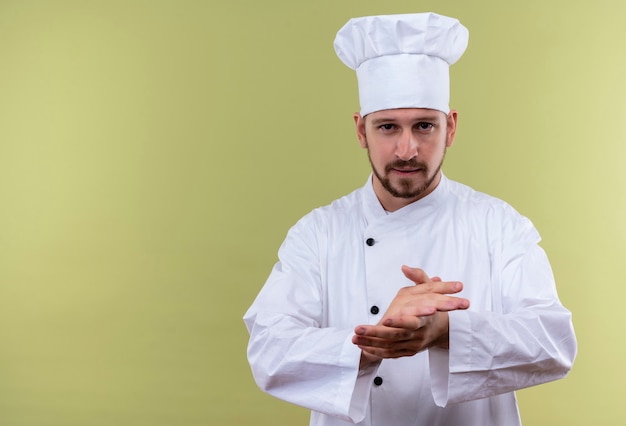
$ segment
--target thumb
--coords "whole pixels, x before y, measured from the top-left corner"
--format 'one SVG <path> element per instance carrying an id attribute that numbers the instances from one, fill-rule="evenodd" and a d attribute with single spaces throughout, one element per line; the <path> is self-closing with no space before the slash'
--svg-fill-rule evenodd
<path id="1" fill-rule="evenodd" d="M 412 268 L 404 264 L 401 269 L 406 278 L 412 281 L 416 284 L 421 284 L 426 282 L 430 282 L 432 280 L 428 276 L 422 269 L 418 268 Z"/>

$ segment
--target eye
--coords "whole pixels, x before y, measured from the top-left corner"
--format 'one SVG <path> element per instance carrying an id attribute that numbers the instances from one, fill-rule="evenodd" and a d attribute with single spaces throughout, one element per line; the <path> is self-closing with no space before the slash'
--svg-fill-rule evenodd
<path id="1" fill-rule="evenodd" d="M 434 126 L 432 123 L 424 122 L 419 122 L 421 123 L 417 123 L 417 129 L 421 131 L 428 131 L 432 130 Z"/>
<path id="2" fill-rule="evenodd" d="M 379 130 L 380 129 L 383 131 L 390 131 L 395 129 L 395 125 L 390 123 L 386 123 L 379 126 Z"/>

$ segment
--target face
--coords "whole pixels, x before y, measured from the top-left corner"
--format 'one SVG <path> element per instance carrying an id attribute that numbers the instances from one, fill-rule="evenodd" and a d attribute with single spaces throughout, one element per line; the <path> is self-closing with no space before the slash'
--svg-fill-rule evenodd
<path id="1" fill-rule="evenodd" d="M 447 148 L 452 145 L 456 129 L 457 111 L 452 111 L 446 116 L 443 112 L 429 109 L 420 109 L 408 108 L 378 111 L 362 117 L 358 113 L 354 115 L 357 133 L 361 146 L 367 150 L 374 177 L 374 189 L 384 208 L 389 211 L 394 211 L 424 197 L 434 190 L 441 178 L 440 170 Z"/>

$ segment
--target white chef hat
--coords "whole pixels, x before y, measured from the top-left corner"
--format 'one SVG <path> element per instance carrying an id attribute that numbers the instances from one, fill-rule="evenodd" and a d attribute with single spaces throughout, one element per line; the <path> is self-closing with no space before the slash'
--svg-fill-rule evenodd
<path id="1" fill-rule="evenodd" d="M 357 75 L 362 116 L 381 110 L 399 108 L 428 108 L 442 111 L 447 114 L 449 110 L 449 67 L 461 57 L 467 47 L 468 39 L 468 30 L 456 19 L 432 13 L 374 16 L 350 19 L 339 31 L 334 42 L 335 50 L 340 59 L 350 68 L 356 70 Z"/>

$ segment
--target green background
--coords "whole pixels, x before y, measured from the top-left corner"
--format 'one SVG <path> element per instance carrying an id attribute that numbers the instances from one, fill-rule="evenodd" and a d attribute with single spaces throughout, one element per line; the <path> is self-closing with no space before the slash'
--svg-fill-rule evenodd
<path id="1" fill-rule="evenodd" d="M 573 311 L 580 351 L 572 373 L 565 380 L 518 392 L 525 425 L 620 424 L 626 416 L 622 387 L 625 378 L 623 289 L 626 278 L 625 116 L 626 34 L 623 2 L 599 0 L 593 2 L 551 1 L 310 1 L 20 1 L 0 0 L 0 425 L 308 425 L 308 411 L 270 398 L 255 387 L 245 357 L 247 335 L 241 317 L 268 275 L 285 232 L 303 214 L 364 184 L 369 170 L 365 152 L 358 147 L 350 114 L 358 109 L 355 75 L 334 56 L 333 35 L 352 16 L 433 10 L 459 18 L 471 31 L 467 54 L 452 69 L 452 106 L 459 111 L 459 133 L 444 165 L 447 176 L 504 199 L 531 218 L 543 235 L 564 304 Z"/>

